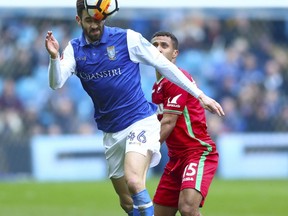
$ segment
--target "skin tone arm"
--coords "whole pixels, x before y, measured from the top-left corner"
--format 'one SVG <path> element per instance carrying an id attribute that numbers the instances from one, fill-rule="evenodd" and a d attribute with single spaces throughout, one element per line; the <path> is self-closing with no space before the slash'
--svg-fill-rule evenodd
<path id="1" fill-rule="evenodd" d="M 165 114 L 164 112 L 163 117 L 161 120 L 161 125 L 160 140 L 161 145 L 167 138 L 173 130 L 176 124 L 178 117 L 178 115 L 166 113 Z"/>
<path id="2" fill-rule="evenodd" d="M 163 113 L 163 116 L 161 120 L 161 127 L 160 136 L 160 140 L 159 140 L 161 144 L 165 141 L 173 130 L 175 126 L 178 119 L 178 115 L 167 113 Z M 158 72 L 156 70 L 156 76 L 157 80 L 161 80 L 160 79 L 162 75 Z"/>

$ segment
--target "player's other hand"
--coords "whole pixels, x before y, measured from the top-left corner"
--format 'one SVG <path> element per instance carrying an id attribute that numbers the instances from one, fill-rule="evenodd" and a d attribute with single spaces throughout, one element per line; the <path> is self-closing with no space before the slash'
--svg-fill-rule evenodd
<path id="1" fill-rule="evenodd" d="M 209 97 L 203 93 L 201 94 L 200 94 L 198 98 L 203 108 L 209 111 L 214 114 L 217 114 L 219 116 L 224 116 L 225 114 L 220 104 L 213 99 Z"/>
<path id="2" fill-rule="evenodd" d="M 58 42 L 54 37 L 52 33 L 52 31 L 48 31 L 45 39 L 45 46 L 52 59 L 56 59 L 58 56 L 59 48 L 59 44 Z"/>

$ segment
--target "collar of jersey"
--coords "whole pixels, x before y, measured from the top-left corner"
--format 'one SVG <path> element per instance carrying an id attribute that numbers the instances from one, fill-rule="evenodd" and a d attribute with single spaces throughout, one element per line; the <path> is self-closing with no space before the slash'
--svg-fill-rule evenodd
<path id="1" fill-rule="evenodd" d="M 104 31 L 99 43 L 96 46 L 102 43 L 107 43 L 109 35 L 110 29 L 106 26 L 105 25 L 103 31 Z M 86 40 L 84 33 L 83 31 L 82 34 L 80 37 L 80 46 L 84 46 L 89 45 Z"/>

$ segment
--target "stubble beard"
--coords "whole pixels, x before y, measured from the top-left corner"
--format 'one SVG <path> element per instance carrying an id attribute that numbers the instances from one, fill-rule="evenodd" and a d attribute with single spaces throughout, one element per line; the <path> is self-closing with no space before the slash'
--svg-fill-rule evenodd
<path id="1" fill-rule="evenodd" d="M 87 29 L 82 26 L 83 32 L 84 30 L 85 35 L 89 41 L 89 42 L 93 42 L 92 43 L 100 40 L 100 39 L 102 35 L 103 29 L 100 27 L 92 29 Z M 92 31 L 97 31 L 97 34 L 96 34 Z"/>

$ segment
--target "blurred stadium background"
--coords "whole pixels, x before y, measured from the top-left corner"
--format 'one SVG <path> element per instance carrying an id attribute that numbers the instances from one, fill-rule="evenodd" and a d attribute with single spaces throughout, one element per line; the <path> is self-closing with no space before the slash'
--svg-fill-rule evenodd
<path id="1" fill-rule="evenodd" d="M 208 125 L 211 134 L 217 142 L 220 155 L 220 164 L 217 175 L 217 182 L 229 180 L 281 180 L 284 193 L 282 198 L 288 200 L 288 45 L 288 4 L 283 1 L 267 1 L 258 5 L 256 1 L 235 5 L 220 0 L 224 4 L 194 3 L 178 0 L 176 5 L 172 1 L 160 2 L 146 1 L 140 2 L 119 0 L 121 9 L 115 17 L 108 21 L 108 25 L 130 28 L 140 32 L 148 39 L 158 30 L 172 31 L 178 38 L 180 43 L 180 54 L 177 64 L 191 73 L 201 89 L 221 103 L 226 113 L 223 119 L 207 113 Z M 101 135 L 93 120 L 93 108 L 90 100 L 83 91 L 76 77 L 71 78 L 62 89 L 56 92 L 49 89 L 47 76 L 48 56 L 44 46 L 45 33 L 52 29 L 63 49 L 71 38 L 77 37 L 81 30 L 76 24 L 74 1 L 49 2 L 23 1 L 17 6 L 15 2 L 5 2 L 1 0 L 0 5 L 0 182 L 12 182 L 20 180 L 51 181 L 101 181 L 106 179 L 106 166 L 103 156 Z M 155 80 L 153 68 L 142 65 L 143 89 L 149 101 L 152 85 Z M 160 174 L 167 159 L 164 145 L 162 163 L 150 172 L 151 179 Z M 258 215 L 253 213 L 241 215 Z"/>

